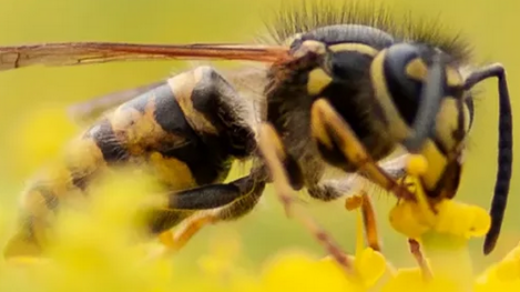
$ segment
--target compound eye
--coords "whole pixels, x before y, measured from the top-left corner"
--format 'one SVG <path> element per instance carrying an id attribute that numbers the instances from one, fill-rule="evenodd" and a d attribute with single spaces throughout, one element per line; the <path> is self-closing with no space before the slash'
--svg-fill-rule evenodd
<path id="1" fill-rule="evenodd" d="M 422 80 L 426 77 L 427 72 L 427 68 L 421 58 L 417 47 L 410 44 L 398 44 L 389 48 L 386 55 L 384 67 L 387 83 L 393 98 L 404 98 L 410 102 L 417 102 L 416 99 L 420 97 L 420 92 Z"/>
<path id="2" fill-rule="evenodd" d="M 405 43 L 392 46 L 386 52 L 384 64 L 384 73 L 387 87 L 393 102 L 397 107 L 402 116 L 410 126 L 415 118 L 422 94 L 423 85 L 427 78 L 429 65 L 425 60 L 427 57 L 428 48 L 424 48 L 416 44 L 407 44 Z M 445 90 L 442 87 L 438 90 Z"/>

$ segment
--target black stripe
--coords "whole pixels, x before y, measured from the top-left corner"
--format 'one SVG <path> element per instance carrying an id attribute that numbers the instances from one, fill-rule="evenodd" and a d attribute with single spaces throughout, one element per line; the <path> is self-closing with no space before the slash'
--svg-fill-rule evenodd
<path id="1" fill-rule="evenodd" d="M 155 89 L 155 105 L 154 117 L 157 123 L 161 126 L 163 130 L 169 133 L 187 135 L 196 135 L 188 123 L 185 116 L 172 91 L 168 84 L 166 84 Z"/>
<path id="2" fill-rule="evenodd" d="M 21 218 L 21 225 L 22 231 L 21 229 L 22 238 L 25 242 L 30 243 L 34 245 L 39 248 L 41 248 L 41 244 L 38 240 L 36 236 L 34 228 L 35 228 L 35 226 L 34 222 L 37 220 L 35 216 L 30 215 L 26 215 Z"/>
<path id="3" fill-rule="evenodd" d="M 75 167 L 70 167 L 69 170 L 71 174 L 71 180 L 73 185 L 77 188 L 82 191 L 85 191 L 90 183 L 94 177 L 96 173 L 96 171 L 87 172 L 87 171 L 74 168 Z"/>
<path id="4" fill-rule="evenodd" d="M 246 113 L 242 109 L 240 104 L 236 105 L 234 101 L 240 98 L 232 86 L 215 70 L 206 70 L 202 79 L 194 86 L 191 97 L 194 109 L 211 123 L 217 130 L 221 138 L 217 140 L 214 139 L 202 140 L 212 149 L 216 148 L 210 143 L 214 142 L 218 143 L 220 147 L 226 149 L 224 154 L 238 157 L 247 157 L 256 147 L 256 142 L 254 138 L 254 133 L 248 126 L 241 123 L 242 117 L 239 116 Z"/>
<path id="5" fill-rule="evenodd" d="M 145 112 L 146 107 L 156 94 L 161 94 L 162 88 L 167 85 L 166 81 L 153 85 L 158 87 L 154 88 L 147 91 L 141 94 L 129 101 L 122 105 L 121 109 L 125 109 L 132 108 L 138 111 L 142 114 L 146 113 Z"/>
<path id="6" fill-rule="evenodd" d="M 73 185 L 77 188 L 82 191 L 85 191 L 94 174 L 93 171 L 87 172 L 84 167 L 80 164 L 78 166 L 78 162 L 72 160 L 66 159 L 65 164 L 70 174 L 70 178 Z"/>
<path id="7" fill-rule="evenodd" d="M 130 156 L 126 149 L 123 147 L 113 131 L 112 125 L 108 119 L 104 119 L 89 130 L 89 134 L 95 142 L 101 151 L 104 159 L 109 164 L 126 161 Z"/>
<path id="8" fill-rule="evenodd" d="M 409 78 L 402 72 L 395 71 L 403 68 L 395 68 L 391 66 L 389 57 L 384 60 L 384 69 L 383 75 L 385 78 L 387 88 L 391 99 L 394 105 L 407 125 L 411 126 L 415 119 L 419 104 L 419 99 L 421 95 L 422 86 L 421 82 Z M 413 55 L 409 57 L 412 59 Z"/>
<path id="9" fill-rule="evenodd" d="M 161 152 L 165 157 L 174 158 L 186 163 L 198 185 L 204 185 L 212 183 L 222 175 L 227 173 L 231 167 L 231 160 L 222 159 L 223 155 L 218 155 L 222 152 L 215 148 L 205 147 L 203 143 L 197 140 L 193 140 L 181 147 L 173 148 L 168 150 L 164 150 Z M 215 142 L 210 144 L 217 146 Z M 219 139 L 219 137 L 215 137 L 215 139 Z"/>
<path id="10" fill-rule="evenodd" d="M 35 191 L 37 191 L 41 194 L 44 199 L 46 207 L 50 210 L 54 212 L 56 212 L 60 202 L 55 193 L 51 190 L 47 188 L 42 186 L 35 189 Z"/>
<path id="11" fill-rule="evenodd" d="M 84 191 L 86 188 L 88 184 L 89 180 L 89 178 L 85 175 L 77 173 L 73 171 L 71 173 L 73 185 L 82 191 Z"/>
<path id="12" fill-rule="evenodd" d="M 183 137 L 186 143 L 182 146 L 175 145 L 161 144 L 160 149 L 157 150 L 166 157 L 175 158 L 187 164 L 198 185 L 202 185 L 212 183 L 222 174 L 228 171 L 230 164 L 227 160 L 229 151 L 224 143 L 223 138 L 217 135 L 202 133 L 197 134 L 191 127 L 186 118 L 185 114 L 182 110 L 169 86 L 165 85 L 157 88 L 156 93 L 154 118 L 164 131 Z M 213 111 L 217 111 L 217 108 L 212 108 Z"/>

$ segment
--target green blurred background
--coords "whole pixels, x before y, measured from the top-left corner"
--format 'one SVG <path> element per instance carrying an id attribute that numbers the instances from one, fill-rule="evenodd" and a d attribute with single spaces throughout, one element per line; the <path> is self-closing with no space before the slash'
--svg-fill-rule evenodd
<path id="1" fill-rule="evenodd" d="M 0 45 L 61 41 L 106 41 L 164 43 L 207 42 L 248 42 L 262 27 L 262 21 L 276 10 L 280 1 L 270 0 L 193 0 L 189 1 L 177 0 L 51 0 L 0 0 Z M 72 103 L 115 90 L 127 88 L 163 78 L 173 71 L 193 65 L 188 62 L 125 62 L 119 63 L 63 68 L 48 68 L 36 67 L 0 73 L 0 198 L 3 213 L 11 218 L 17 198 L 26 180 L 40 165 L 53 157 L 67 139 L 78 130 L 67 118 L 65 108 Z M 513 0 L 492 1 L 488 0 L 392 0 L 386 2 L 401 8 L 406 8 L 418 15 L 439 15 L 448 29 L 462 30 L 476 48 L 477 62 L 501 62 L 506 66 L 514 110 L 520 110 L 517 100 L 520 90 L 520 63 L 518 29 L 520 25 L 520 2 Z M 252 264 L 262 260 L 282 248 L 299 247 L 321 254 L 322 250 L 300 225 L 286 218 L 270 188 L 257 210 L 240 221 L 207 228 L 193 240 L 179 257 L 186 263 L 193 263 L 194 256 L 206 251 L 215 235 L 224 234 L 230 230 L 238 231 L 243 241 L 243 250 Z M 498 103 L 495 81 L 487 81 L 481 89 L 476 108 L 476 119 L 459 198 L 488 208 L 493 189 L 496 170 L 497 123 Z M 344 211 L 342 202 L 325 204 L 309 200 L 308 209 L 331 232 L 347 251 L 353 251 L 355 216 Z M 520 240 L 519 214 L 520 210 L 520 184 L 518 174 L 514 173 L 509 204 L 503 234 L 496 251 L 489 258 L 481 255 L 481 239 L 471 242 L 473 256 L 482 265 L 502 256 Z M 410 264 L 413 260 L 407 253 L 404 238 L 396 234 L 386 222 L 388 210 L 395 202 L 392 198 L 377 195 L 377 205 L 386 253 L 396 264 Z M 234 175 L 244 174 L 246 170 L 238 169 Z"/>

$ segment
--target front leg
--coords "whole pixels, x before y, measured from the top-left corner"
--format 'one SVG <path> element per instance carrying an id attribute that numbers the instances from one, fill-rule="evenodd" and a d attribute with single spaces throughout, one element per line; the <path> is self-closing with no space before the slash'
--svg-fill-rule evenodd
<path id="1" fill-rule="evenodd" d="M 317 184 L 313 185 L 307 187 L 309 195 L 314 198 L 321 201 L 332 201 L 354 193 L 361 189 L 365 189 L 369 187 L 379 188 L 380 186 L 371 181 L 369 177 L 364 173 L 360 172 L 361 173 L 349 174 L 337 179 L 333 179 L 325 180 Z M 406 175 L 406 163 L 408 156 L 406 154 L 378 164 L 378 166 L 390 179 L 395 180 L 402 178 Z"/>
<path id="2" fill-rule="evenodd" d="M 279 199 L 286 209 L 286 213 L 293 216 L 303 224 L 316 239 L 327 251 L 347 274 L 354 275 L 354 268 L 352 263 L 331 236 L 327 234 L 325 230 L 314 221 L 307 213 L 300 209 L 298 205 L 294 203 L 294 189 L 290 182 L 288 174 L 283 162 L 286 155 L 280 136 L 276 132 L 272 125 L 266 123 L 260 126 L 260 136 L 259 145 L 262 156 L 264 160 Z"/>
<path id="3" fill-rule="evenodd" d="M 400 198 L 411 200 L 415 200 L 414 194 L 404 188 L 387 172 L 380 166 L 376 162 L 369 154 L 350 126 L 346 123 L 330 104 L 324 99 L 319 99 L 313 105 L 311 111 L 311 116 L 312 134 L 321 152 L 334 153 L 339 153 L 346 159 L 355 165 L 360 173 L 368 178 L 372 182 Z"/>
<path id="4" fill-rule="evenodd" d="M 378 235 L 378 231 L 375 211 L 371 200 L 365 189 L 365 188 L 372 183 L 361 177 L 357 176 L 350 176 L 341 180 L 328 180 L 321 183 L 308 189 L 309 194 L 314 198 L 323 201 L 332 201 L 347 196 L 346 201 L 346 206 L 347 210 L 351 210 L 360 209 L 364 226 L 366 239 L 369 247 L 377 251 L 381 251 L 381 241 Z"/>

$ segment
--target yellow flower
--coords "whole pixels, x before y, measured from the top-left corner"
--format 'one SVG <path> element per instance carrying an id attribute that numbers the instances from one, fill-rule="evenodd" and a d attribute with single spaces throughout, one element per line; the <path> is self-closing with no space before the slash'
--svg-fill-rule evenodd
<path id="1" fill-rule="evenodd" d="M 425 281 L 423 273 L 419 268 L 405 268 L 399 270 L 393 278 L 382 288 L 381 292 L 397 292 L 410 291 L 433 292 L 439 291 L 446 292 L 458 292 L 460 291 L 454 283 L 448 280 L 442 278 L 436 277 L 429 281 Z"/>
<path id="2" fill-rule="evenodd" d="M 73 137 L 80 130 L 67 115 L 64 106 L 47 106 L 26 113 L 20 121 L 18 126 L 14 128 L 6 140 L 8 152 L 13 154 L 11 163 L 13 167 L 11 170 L 22 176 L 27 176 L 38 167 L 49 162 L 49 157 L 56 157 L 62 149 L 67 140 Z"/>
<path id="3" fill-rule="evenodd" d="M 240 240 L 238 234 L 230 230 L 226 232 L 220 233 L 211 241 L 210 248 L 210 254 L 201 256 L 198 262 L 202 269 L 211 276 L 221 277 L 225 277 L 229 275 L 233 275 L 236 270 L 235 266 L 233 262 L 238 259 L 240 252 Z"/>
<path id="4" fill-rule="evenodd" d="M 293 252 L 284 254 L 274 260 L 266 266 L 262 279 L 264 291 L 321 291 L 339 292 L 342 291 L 364 291 L 362 286 L 346 277 L 343 271 L 337 266 L 335 262 L 328 260 L 322 261 L 318 261 L 309 254 Z"/>
<path id="5" fill-rule="evenodd" d="M 520 243 L 500 262 L 493 265 L 487 269 L 476 279 L 475 288 L 475 292 L 494 291 L 520 291 Z"/>
<path id="6" fill-rule="evenodd" d="M 382 254 L 365 246 L 361 211 L 357 210 L 357 241 L 355 253 L 348 257 L 354 274 L 348 274 L 330 257 L 321 260 L 305 251 L 281 251 L 263 266 L 261 270 L 242 268 L 237 262 L 242 252 L 238 235 L 232 232 L 220 233 L 218 237 L 212 239 L 210 253 L 197 257 L 200 269 L 186 270 L 181 262 L 164 258 L 146 262 L 148 242 L 136 244 L 140 238 L 135 232 L 134 216 L 143 204 L 146 195 L 153 186 L 145 176 L 139 180 L 129 172 L 100 186 L 94 194 L 92 201 L 82 212 L 65 212 L 59 216 L 59 221 L 48 260 L 20 259 L 17 264 L 0 262 L 0 292 L 9 292 L 17 290 L 32 292 L 108 291 L 113 292 L 225 292 L 285 292 L 289 291 L 360 292 L 370 291 L 393 292 L 413 291 L 442 292 L 465 292 L 473 289 L 477 292 L 503 291 L 507 292 L 520 291 L 520 245 L 501 261 L 491 266 L 479 277 L 473 276 L 471 259 L 467 251 L 467 244 L 471 237 L 482 236 L 490 225 L 487 216 L 480 208 L 448 200 L 436 205 L 437 213 L 430 212 L 421 202 L 400 202 L 392 212 L 393 224 L 407 235 L 417 236 L 427 261 L 426 267 L 399 268 L 395 271 L 386 268 L 390 265 Z M 431 269 L 433 277 L 428 279 L 425 269 Z"/>
<path id="7" fill-rule="evenodd" d="M 444 199 L 438 202 L 433 206 L 427 201 L 424 191 L 415 177 L 406 177 L 404 183 L 408 183 L 414 187 L 413 190 L 417 198 L 417 202 L 406 200 L 400 200 L 391 211 L 389 216 L 391 224 L 396 230 L 410 238 L 419 238 L 425 234 L 432 231 L 445 234 L 450 234 L 461 237 L 461 239 L 469 239 L 472 237 L 480 237 L 485 235 L 489 229 L 491 224 L 491 219 L 486 210 L 480 207 L 466 204 L 449 199 Z M 435 210 L 435 214 L 432 210 L 432 206 Z"/>

